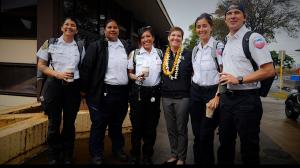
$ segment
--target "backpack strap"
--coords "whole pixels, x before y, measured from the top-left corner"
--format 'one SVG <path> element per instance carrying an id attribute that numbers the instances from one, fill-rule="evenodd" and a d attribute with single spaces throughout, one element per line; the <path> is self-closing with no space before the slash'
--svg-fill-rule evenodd
<path id="1" fill-rule="evenodd" d="M 221 71 L 217 58 L 216 52 L 219 41 L 214 41 L 213 44 L 213 46 L 211 50 L 211 55 L 215 63 L 216 67 L 218 71 L 218 72 L 222 72 Z"/>
<path id="2" fill-rule="evenodd" d="M 192 63 L 195 59 L 196 55 L 199 49 L 197 44 L 193 49 L 192 54 Z"/>
<path id="3" fill-rule="evenodd" d="M 54 44 L 57 43 L 58 39 L 56 38 L 50 38 L 48 41 L 48 46 L 49 48 L 50 44 Z M 51 63 L 51 65 L 54 70 L 54 67 L 52 66 L 51 62 L 52 64 L 52 57 L 51 53 L 48 52 L 48 60 L 47 65 L 48 67 Z"/>
<path id="4" fill-rule="evenodd" d="M 84 45 L 84 41 L 80 40 L 75 42 L 77 43 L 75 44 L 77 44 L 80 56 L 79 62 L 78 64 L 78 68 L 79 70 L 81 65 L 82 59 L 82 54 Z"/>
<path id="5" fill-rule="evenodd" d="M 135 49 L 133 52 L 133 66 L 135 70 L 136 64 L 136 55 L 139 55 L 140 53 L 140 49 Z"/>
<path id="6" fill-rule="evenodd" d="M 249 40 L 252 33 L 255 33 L 251 31 L 248 31 L 244 36 L 242 41 L 242 45 L 244 53 L 247 59 L 249 59 L 253 67 L 254 71 L 258 70 L 258 67 L 256 63 L 253 59 L 250 52 L 249 47 Z"/>
<path id="7" fill-rule="evenodd" d="M 156 48 L 158 54 L 161 60 L 163 60 L 163 53 L 161 49 Z"/>

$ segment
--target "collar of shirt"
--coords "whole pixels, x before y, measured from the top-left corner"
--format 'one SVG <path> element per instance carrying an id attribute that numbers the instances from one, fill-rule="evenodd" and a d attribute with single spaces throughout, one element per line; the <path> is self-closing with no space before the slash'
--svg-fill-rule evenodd
<path id="1" fill-rule="evenodd" d="M 236 39 L 241 38 L 243 38 L 244 34 L 248 31 L 249 31 L 249 28 L 248 30 L 244 24 L 234 35 L 230 35 L 230 32 L 226 37 L 227 39 L 231 39 L 236 38 Z"/>
<path id="2" fill-rule="evenodd" d="M 120 40 L 119 39 L 115 42 L 111 41 L 108 41 L 108 47 L 119 48 L 117 47 L 122 47 L 123 48 L 124 47 Z"/>
<path id="3" fill-rule="evenodd" d="M 213 46 L 213 42 L 216 40 L 212 37 L 211 36 L 207 44 L 204 44 L 206 45 L 202 48 L 201 41 L 198 45 L 199 50 L 200 49 L 206 49 L 208 47 L 212 48 Z"/>
<path id="4" fill-rule="evenodd" d="M 140 52 L 140 54 L 148 53 L 148 51 L 143 48 L 144 47 L 141 47 Z M 150 53 L 150 54 L 157 53 L 157 52 L 153 46 L 152 47 Z"/>
<path id="5" fill-rule="evenodd" d="M 57 44 L 61 44 L 59 43 L 63 44 L 72 45 L 76 46 L 77 45 L 74 39 L 73 40 L 71 43 L 68 43 L 64 41 L 63 36 L 63 35 L 59 37 L 57 43 Z"/>

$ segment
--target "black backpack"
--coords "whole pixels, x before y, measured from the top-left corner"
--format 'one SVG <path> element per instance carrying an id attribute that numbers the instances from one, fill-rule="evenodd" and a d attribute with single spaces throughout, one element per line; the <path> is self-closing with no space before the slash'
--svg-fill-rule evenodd
<path id="1" fill-rule="evenodd" d="M 37 89 L 37 101 L 39 102 L 44 101 L 44 97 L 43 97 L 45 90 L 44 88 L 45 82 L 47 79 L 47 75 L 46 75 L 37 68 L 37 81 L 36 85 Z M 82 41 L 76 41 L 78 48 L 80 56 L 80 61 L 78 65 L 78 69 L 80 68 L 82 56 L 83 46 L 84 48 L 84 42 Z M 56 38 L 50 38 L 48 41 L 48 48 L 50 44 L 54 44 L 59 40 Z M 51 63 L 52 59 L 51 53 L 48 53 L 48 60 L 47 65 L 48 67 Z M 54 67 L 51 64 L 52 68 Z"/>
<path id="2" fill-rule="evenodd" d="M 258 70 L 258 67 L 256 63 L 253 59 L 250 52 L 249 47 L 249 39 L 252 33 L 255 33 L 252 31 L 248 31 L 244 36 L 242 41 L 242 45 L 244 53 L 247 59 L 249 59 L 253 67 L 254 71 Z M 259 93 L 261 97 L 265 97 L 267 96 L 276 75 L 273 76 L 268 78 L 261 81 L 260 80 L 261 86 L 259 90 Z M 274 62 L 273 64 L 273 65 L 275 69 Z M 225 42 L 226 44 L 226 39 Z"/>

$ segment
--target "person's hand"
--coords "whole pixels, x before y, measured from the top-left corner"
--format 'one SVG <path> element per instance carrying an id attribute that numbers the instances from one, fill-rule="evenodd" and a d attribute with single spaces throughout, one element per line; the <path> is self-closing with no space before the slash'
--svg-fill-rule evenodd
<path id="1" fill-rule="evenodd" d="M 67 79 L 72 79 L 74 77 L 74 73 L 68 72 L 56 72 L 55 78 L 56 77 L 58 79 L 62 80 L 67 81 Z"/>
<path id="2" fill-rule="evenodd" d="M 220 76 L 219 83 L 221 83 L 221 85 L 228 84 L 239 84 L 239 82 L 237 78 L 230 74 L 226 73 L 220 73 Z"/>
<path id="3" fill-rule="evenodd" d="M 215 96 L 214 98 L 210 100 L 207 104 L 207 107 L 213 110 L 214 110 L 218 107 L 219 103 L 219 96 Z"/>
<path id="4" fill-rule="evenodd" d="M 136 80 L 141 82 L 142 81 L 146 80 L 145 79 L 144 74 L 140 74 L 142 75 L 137 76 Z"/>

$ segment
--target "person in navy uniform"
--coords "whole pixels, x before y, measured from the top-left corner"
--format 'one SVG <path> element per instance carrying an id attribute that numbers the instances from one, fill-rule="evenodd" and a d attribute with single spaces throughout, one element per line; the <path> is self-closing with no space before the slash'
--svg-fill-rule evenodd
<path id="1" fill-rule="evenodd" d="M 140 48 L 132 51 L 129 56 L 128 68 L 128 72 L 130 79 L 134 81 L 134 83 L 131 88 L 130 95 L 130 118 L 132 126 L 131 141 L 131 157 L 132 155 L 131 162 L 133 164 L 140 164 L 141 152 L 142 150 L 142 157 L 143 155 L 142 164 L 152 164 L 152 156 L 154 152 L 153 147 L 155 143 L 156 137 L 156 128 L 159 120 L 160 114 L 160 87 L 161 77 L 162 51 L 154 47 L 154 42 L 155 38 L 153 30 L 150 26 L 139 29 L 138 33 Z"/>
<path id="2" fill-rule="evenodd" d="M 250 30 L 245 27 L 246 17 L 244 5 L 240 3 L 232 2 L 227 7 L 225 15 L 225 21 L 229 29 L 229 33 L 226 37 L 227 41 L 222 55 L 223 71 L 220 75 L 220 83 L 227 84 L 227 90 L 220 98 L 220 115 L 219 134 L 220 146 L 218 150 L 218 164 L 234 164 L 235 154 L 235 147 L 237 135 L 240 137 L 242 163 L 247 164 L 260 164 L 259 149 L 259 143 L 260 123 L 263 112 L 260 96 L 258 90 L 260 86 L 260 81 L 272 76 L 274 76 L 275 73 L 270 53 L 267 47 L 265 38 L 261 35 L 257 33 L 253 33 L 250 37 L 249 42 L 249 46 L 250 52 L 259 69 L 254 72 L 251 62 L 245 56 L 242 45 L 243 36 Z"/>
<path id="3" fill-rule="evenodd" d="M 194 162 L 197 164 L 208 164 L 212 165 L 215 161 L 214 156 L 214 147 L 213 149 L 215 129 L 218 125 L 219 121 L 219 94 L 218 90 L 219 82 L 219 72 L 222 66 L 221 55 L 224 47 L 223 43 L 216 40 L 212 37 L 213 25 L 213 19 L 211 15 L 206 13 L 202 13 L 196 20 L 194 24 L 195 24 L 196 32 L 199 37 L 200 41 L 194 48 L 192 53 L 193 74 L 191 88 L 191 108 L 190 115 L 193 133 L 195 137 L 194 142 L 193 148 L 194 156 Z M 213 112 L 212 116 L 206 114 L 206 103 L 209 108 L 211 106 Z"/>
<path id="4" fill-rule="evenodd" d="M 90 133 L 89 148 L 92 159 L 92 164 L 103 164 L 104 158 L 103 154 L 104 150 L 104 139 L 107 126 L 108 126 L 108 134 L 112 142 L 112 153 L 115 158 L 121 161 L 127 161 L 128 157 L 123 149 L 124 143 L 124 138 L 122 134 L 122 124 L 126 116 L 128 109 L 128 91 L 129 93 L 128 83 L 129 79 L 127 74 L 128 58 L 127 53 L 128 55 L 129 48 L 126 43 L 118 38 L 119 32 L 119 28 L 117 22 L 112 19 L 108 19 L 105 24 L 105 39 L 98 40 L 90 44 L 86 52 L 86 56 L 82 63 L 82 67 L 80 71 L 81 81 L 81 94 L 86 97 L 86 99 L 89 110 L 92 123 Z"/>
<path id="5" fill-rule="evenodd" d="M 76 19 L 72 17 L 67 17 L 64 21 L 61 27 L 62 35 L 51 45 L 47 40 L 36 54 L 38 58 L 38 68 L 40 71 L 48 76 L 44 86 L 45 92 L 43 96 L 42 105 L 43 109 L 48 116 L 48 133 L 47 137 L 49 158 L 49 164 L 58 164 L 60 161 L 60 157 L 62 153 L 64 164 L 71 164 L 73 155 L 75 135 L 75 128 L 74 124 L 80 105 L 81 98 L 80 94 L 79 81 L 80 76 L 79 71 L 80 58 L 83 58 L 84 54 L 84 47 L 81 56 L 80 55 L 79 49 L 75 40 L 75 36 L 78 32 Z M 60 125 L 63 118 L 63 125 L 61 133 L 60 131 Z M 68 71 L 67 67 L 70 67 L 75 70 L 72 72 Z M 51 60 L 49 66 L 47 60 Z M 48 58 L 50 54 L 52 58 Z M 51 65 L 52 68 L 48 67 Z"/>

